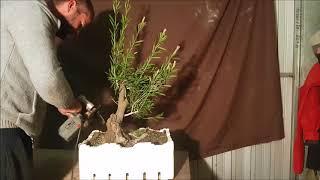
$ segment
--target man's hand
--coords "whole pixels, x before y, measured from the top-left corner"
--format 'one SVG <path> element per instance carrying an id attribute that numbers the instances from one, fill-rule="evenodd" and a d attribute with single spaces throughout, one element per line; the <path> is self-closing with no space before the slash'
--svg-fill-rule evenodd
<path id="1" fill-rule="evenodd" d="M 75 114 L 81 112 L 82 108 L 82 106 L 79 100 L 77 99 L 76 98 L 70 108 L 58 108 L 58 111 L 62 114 L 66 116 L 68 116 L 68 118 L 72 117 L 74 113 Z"/>

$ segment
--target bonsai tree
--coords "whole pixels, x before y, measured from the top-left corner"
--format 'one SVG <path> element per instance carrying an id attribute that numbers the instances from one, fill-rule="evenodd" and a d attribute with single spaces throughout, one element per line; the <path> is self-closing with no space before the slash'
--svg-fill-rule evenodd
<path id="1" fill-rule="evenodd" d="M 128 44 L 126 44 L 126 31 L 129 21 L 128 14 L 131 8 L 129 0 L 125 0 L 125 3 L 120 0 L 113 0 L 113 8 L 114 14 L 109 16 L 109 20 L 112 28 L 110 29 L 112 45 L 111 56 L 111 66 L 108 74 L 108 78 L 117 97 L 117 111 L 111 115 L 106 122 L 107 131 L 99 135 L 93 136 L 90 144 L 94 145 L 106 143 L 117 143 L 127 147 L 132 146 L 138 142 L 143 141 L 150 141 L 150 138 L 146 138 L 152 133 L 161 140 L 153 143 L 162 143 L 166 142 L 166 137 L 165 133 L 159 134 L 161 132 L 146 129 L 129 133 L 125 133 L 121 126 L 125 116 L 132 116 L 138 119 L 144 119 L 149 118 L 154 107 L 155 97 L 164 95 L 162 92 L 165 87 L 169 87 L 168 80 L 174 76 L 176 61 L 175 63 L 176 56 L 179 46 L 167 57 L 162 65 L 158 66 L 152 62 L 156 59 L 160 59 L 159 55 L 167 50 L 162 46 L 167 38 L 166 29 L 159 33 L 158 39 L 153 44 L 151 52 L 144 62 L 136 67 L 133 66 L 137 53 L 136 49 L 142 44 L 143 40 L 138 38 L 146 24 L 144 17 L 138 24 L 137 28 Z M 159 114 L 154 118 L 161 118 L 163 114 Z M 120 10 L 124 10 L 121 15 Z"/>

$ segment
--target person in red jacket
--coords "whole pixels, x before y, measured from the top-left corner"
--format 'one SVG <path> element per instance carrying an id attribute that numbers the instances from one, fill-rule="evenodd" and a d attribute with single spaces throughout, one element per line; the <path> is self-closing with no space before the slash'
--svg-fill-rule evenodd
<path id="1" fill-rule="evenodd" d="M 320 143 L 320 62 L 320 30 L 311 38 L 311 43 L 314 53 L 318 59 L 319 62 L 313 65 L 303 85 L 299 90 L 298 115 L 296 133 L 294 145 L 294 162 L 293 166 L 295 174 L 301 174 L 303 170 L 304 166 L 304 145 L 310 145 L 309 149 L 318 149 L 320 146 L 319 141 Z M 309 151 L 308 156 L 308 158 L 314 168 L 318 171 L 320 160 L 319 162 L 315 159 L 319 157 L 320 153 L 315 153 L 314 157 L 309 157 L 309 155 L 314 151 Z"/>

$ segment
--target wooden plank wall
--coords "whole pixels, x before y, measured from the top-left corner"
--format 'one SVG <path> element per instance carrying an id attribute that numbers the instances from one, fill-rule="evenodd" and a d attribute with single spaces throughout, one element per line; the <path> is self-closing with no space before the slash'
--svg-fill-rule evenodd
<path id="1" fill-rule="evenodd" d="M 292 147 L 294 128 L 293 123 L 295 119 L 294 115 L 296 111 L 294 106 L 296 99 L 294 96 L 294 56 L 294 39 L 295 11 L 294 0 L 275 0 L 276 7 L 278 30 L 279 55 L 281 78 L 282 100 L 283 100 L 285 137 L 283 140 L 269 143 L 256 145 L 243 148 L 220 154 L 200 160 L 191 162 L 192 172 L 192 179 L 197 180 L 230 179 L 250 179 L 254 180 L 259 179 L 295 179 L 291 169 L 292 165 Z"/>

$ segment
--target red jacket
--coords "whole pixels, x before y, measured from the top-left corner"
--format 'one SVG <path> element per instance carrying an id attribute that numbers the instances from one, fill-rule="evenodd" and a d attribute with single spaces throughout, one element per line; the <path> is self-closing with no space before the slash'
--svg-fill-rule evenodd
<path id="1" fill-rule="evenodd" d="M 320 139 L 320 64 L 316 63 L 312 68 L 309 73 L 307 78 L 304 84 L 300 89 L 299 93 L 298 112 L 297 125 L 294 146 L 293 168 L 295 173 L 298 174 L 302 173 L 304 166 L 304 140 L 319 141 Z"/>

